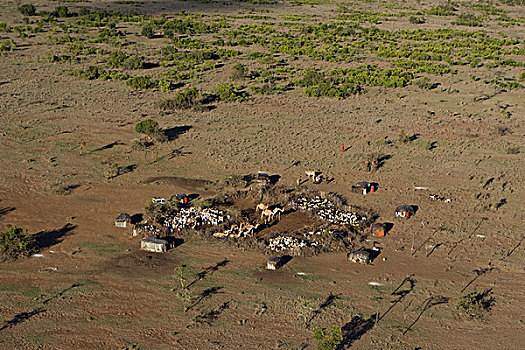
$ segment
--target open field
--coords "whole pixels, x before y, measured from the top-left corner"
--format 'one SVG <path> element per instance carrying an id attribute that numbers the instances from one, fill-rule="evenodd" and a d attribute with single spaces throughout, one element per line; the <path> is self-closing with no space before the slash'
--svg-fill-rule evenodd
<path id="1" fill-rule="evenodd" d="M 4 0 L 0 4 L 0 232 L 8 223 L 23 228 L 36 239 L 41 256 L 0 262 L 0 349 L 317 349 L 313 329 L 339 327 L 343 338 L 336 349 L 519 349 L 525 340 L 525 215 L 525 3 L 521 0 L 452 2 L 403 0 L 379 1 L 292 0 L 190 1 L 33 0 L 34 9 L 22 1 Z M 294 257 L 278 271 L 265 270 L 270 251 L 189 231 L 177 232 L 181 244 L 162 255 L 139 250 L 141 237 L 131 237 L 131 230 L 114 227 L 118 213 L 141 214 L 154 196 L 168 198 L 179 192 L 197 195 L 200 200 L 245 189 L 242 177 L 259 171 L 280 176 L 275 186 L 343 195 L 350 206 L 362 208 L 373 221 L 394 223 L 385 237 L 374 237 L 368 228 L 356 228 L 337 249 Z M 320 225 L 321 219 L 280 203 L 287 210 L 253 237 L 261 242 L 284 232 L 297 235 Z M 348 263 L 344 249 L 380 248 L 380 255 L 369 265 Z M 235 199 L 235 214 L 257 222 L 256 197 Z M 484 291 L 493 299 L 476 315 L 464 305 L 465 294 Z M 394 209 L 402 203 L 419 206 L 411 219 L 394 218 Z M 359 181 L 378 182 L 379 191 L 365 195 L 350 190 Z M 146 119 L 158 121 L 159 131 L 137 133 L 136 124 Z M 324 182 L 297 184 L 311 170 L 323 171 Z M 368 170 L 365 162 L 377 164 L 377 169 Z"/>

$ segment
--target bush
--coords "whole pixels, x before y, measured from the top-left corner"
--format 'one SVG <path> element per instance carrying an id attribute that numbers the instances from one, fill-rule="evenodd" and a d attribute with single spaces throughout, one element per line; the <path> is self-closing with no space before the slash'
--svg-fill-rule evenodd
<path id="1" fill-rule="evenodd" d="M 163 110 L 186 109 L 196 107 L 201 104 L 199 91 L 195 88 L 186 88 L 182 91 L 176 95 L 174 99 L 167 100 L 163 101 L 159 104 L 159 108 Z"/>
<path id="2" fill-rule="evenodd" d="M 114 51 L 110 53 L 106 63 L 110 67 L 115 68 L 136 69 L 140 69 L 144 67 L 144 62 L 142 58 L 138 56 L 131 55 L 131 56 L 126 55 L 123 51 Z"/>
<path id="3" fill-rule="evenodd" d="M 429 78 L 425 77 L 424 77 L 420 79 L 419 79 L 414 82 L 415 85 L 424 90 L 429 90 L 435 87 L 435 84 L 432 83 Z"/>
<path id="4" fill-rule="evenodd" d="M 28 256 L 32 254 L 38 250 L 37 245 L 34 239 L 30 236 L 24 233 L 24 230 L 18 227 L 14 227 L 9 225 L 7 226 L 8 230 L 5 232 L 0 232 L 0 256 L 2 260 L 17 259 L 24 256 Z"/>
<path id="5" fill-rule="evenodd" d="M 325 82 L 325 78 L 323 72 L 320 72 L 314 69 L 308 69 L 305 73 L 305 74 L 302 80 L 300 80 L 299 84 L 304 87 L 308 87 L 321 84 L 321 83 Z"/>
<path id="6" fill-rule="evenodd" d="M 491 290 L 487 290 L 483 292 L 478 292 L 474 291 L 463 296 L 461 298 L 458 302 L 457 307 L 461 312 L 471 317 L 476 318 L 481 318 L 488 312 L 490 312 L 495 300 L 491 295 Z"/>
<path id="7" fill-rule="evenodd" d="M 148 222 L 153 223 L 162 224 L 163 218 L 167 215 L 171 213 L 173 209 L 170 202 L 163 204 L 159 203 L 155 203 L 150 201 L 146 205 L 144 211 L 145 218 Z"/>
<path id="8" fill-rule="evenodd" d="M 422 24 L 426 22 L 424 17 L 409 16 L 409 22 L 413 24 Z"/>
<path id="9" fill-rule="evenodd" d="M 215 92 L 219 101 L 241 101 L 246 99 L 249 95 L 245 91 L 240 91 L 240 87 L 237 87 L 231 84 L 225 83 L 220 83 L 215 86 Z"/>
<path id="10" fill-rule="evenodd" d="M 149 38 L 153 38 L 155 35 L 154 29 L 152 25 L 150 24 L 146 24 L 142 29 L 141 34 L 146 37 Z"/>
<path id="11" fill-rule="evenodd" d="M 25 4 L 21 6 L 18 9 L 20 13 L 26 16 L 32 16 L 36 15 L 36 7 L 32 4 Z"/>
<path id="12" fill-rule="evenodd" d="M 1 40 L 0 41 L 0 53 L 8 52 L 9 51 L 13 51 L 16 47 L 16 45 L 12 39 L 3 39 Z"/>
<path id="13" fill-rule="evenodd" d="M 247 73 L 247 69 L 246 66 L 240 63 L 237 63 L 233 68 L 232 78 L 237 80 L 244 79 Z"/>
<path id="14" fill-rule="evenodd" d="M 152 119 L 145 119 L 136 124 L 135 129 L 136 132 L 148 135 L 149 136 L 156 134 L 160 132 L 160 128 L 158 122 Z"/>
<path id="15" fill-rule="evenodd" d="M 340 328 L 335 325 L 328 329 L 324 329 L 316 327 L 313 330 L 312 338 L 316 345 L 316 349 L 321 350 L 335 350 L 340 343 L 341 343 L 343 339 L 342 332 Z"/>
<path id="16" fill-rule="evenodd" d="M 124 61 L 122 65 L 123 68 L 128 69 L 139 69 L 143 68 L 144 64 L 144 62 L 142 58 L 138 56 L 128 56 Z"/>
<path id="17" fill-rule="evenodd" d="M 65 6 L 58 6 L 52 13 L 53 16 L 58 17 L 68 17 L 70 16 L 69 9 Z"/>
<path id="18" fill-rule="evenodd" d="M 126 84 L 131 87 L 137 89 L 149 89 L 155 87 L 155 83 L 151 81 L 149 77 L 147 76 L 136 76 L 138 77 L 134 77 L 127 79 Z"/>
<path id="19" fill-rule="evenodd" d="M 458 15 L 457 14 L 457 19 L 454 23 L 453 21 L 452 24 L 459 25 L 461 25 L 473 27 L 481 27 L 483 18 L 482 16 L 478 17 L 473 14 L 466 13 L 462 13 Z"/>

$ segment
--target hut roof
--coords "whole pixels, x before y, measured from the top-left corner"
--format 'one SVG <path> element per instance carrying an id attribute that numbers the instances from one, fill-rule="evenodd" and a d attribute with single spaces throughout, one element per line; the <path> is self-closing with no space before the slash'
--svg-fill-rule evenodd
<path id="1" fill-rule="evenodd" d="M 152 237 L 146 237 L 148 238 L 144 238 L 143 241 L 156 244 L 163 244 L 167 245 L 169 243 L 166 240 Z"/>
<path id="2" fill-rule="evenodd" d="M 411 205 L 401 205 L 396 208 L 396 211 L 402 211 L 414 213 L 415 211 L 414 207 Z"/>
<path id="3" fill-rule="evenodd" d="M 359 182 L 354 186 L 359 187 L 363 187 L 361 188 L 369 187 L 370 185 L 370 183 L 368 182 Z"/>
<path id="4" fill-rule="evenodd" d="M 116 221 L 121 222 L 127 221 L 131 221 L 131 216 L 129 214 L 125 213 L 121 213 L 116 217 Z"/>
<path id="5" fill-rule="evenodd" d="M 278 263 L 280 262 L 282 258 L 278 256 L 272 256 L 274 257 L 270 257 L 268 261 L 272 263 Z"/>

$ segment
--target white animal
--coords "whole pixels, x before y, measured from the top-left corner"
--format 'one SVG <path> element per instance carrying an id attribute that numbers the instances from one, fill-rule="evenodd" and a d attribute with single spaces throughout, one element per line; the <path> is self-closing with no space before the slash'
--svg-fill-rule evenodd
<path id="1" fill-rule="evenodd" d="M 272 219 L 273 213 L 273 211 L 269 209 L 266 209 L 262 211 L 261 215 L 261 219 L 265 224 L 269 223 Z"/>
<path id="2" fill-rule="evenodd" d="M 322 173 L 318 171 L 305 171 L 307 177 L 311 178 L 313 183 L 317 184 L 321 182 L 322 180 Z"/>
<path id="3" fill-rule="evenodd" d="M 268 209 L 269 206 L 262 203 L 259 203 L 256 207 L 256 212 L 263 211 L 267 209 Z"/>

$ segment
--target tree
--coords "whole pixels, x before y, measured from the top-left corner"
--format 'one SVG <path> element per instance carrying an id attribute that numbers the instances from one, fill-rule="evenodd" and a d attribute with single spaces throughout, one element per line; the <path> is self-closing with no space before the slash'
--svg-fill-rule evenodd
<path id="1" fill-rule="evenodd" d="M 152 25 L 150 24 L 146 24 L 142 29 L 141 34 L 146 37 L 149 38 L 153 38 L 155 35 L 154 29 Z"/>
<path id="2" fill-rule="evenodd" d="M 160 132 L 160 130 L 158 122 L 152 119 L 145 119 L 136 124 L 135 129 L 136 132 L 144 134 L 150 136 L 152 136 Z"/>
<path id="3" fill-rule="evenodd" d="M 343 338 L 341 329 L 335 325 L 328 329 L 318 328 L 319 327 L 314 328 L 312 338 L 316 344 L 316 348 L 319 350 L 335 350 L 340 343 L 342 342 Z"/>
<path id="4" fill-rule="evenodd" d="M 8 225 L 6 232 L 0 232 L 0 255 L 3 260 L 13 259 L 17 259 L 24 256 L 28 256 L 32 254 L 37 251 L 37 246 L 36 242 L 32 236 L 26 234 L 22 228 L 17 227 Z"/>
<path id="5" fill-rule="evenodd" d="M 18 8 L 19 12 L 27 16 L 32 16 L 36 15 L 36 7 L 32 4 L 24 4 Z"/>

